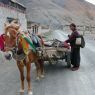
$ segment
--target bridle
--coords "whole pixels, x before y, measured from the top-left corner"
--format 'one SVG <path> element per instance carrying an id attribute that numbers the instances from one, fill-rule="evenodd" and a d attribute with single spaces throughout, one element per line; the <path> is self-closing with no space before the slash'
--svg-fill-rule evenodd
<path id="1" fill-rule="evenodd" d="M 9 49 L 9 51 L 13 52 L 12 53 L 12 57 L 16 60 L 20 61 L 24 59 L 25 59 L 26 56 L 24 52 L 23 51 L 22 53 L 23 49 L 19 55 L 18 52 L 19 50 L 20 52 L 19 45 L 20 41 L 19 41 L 21 33 L 18 32 L 16 35 L 16 40 L 15 38 L 16 44 L 15 46 L 11 48 L 12 47 L 5 47 Z"/>

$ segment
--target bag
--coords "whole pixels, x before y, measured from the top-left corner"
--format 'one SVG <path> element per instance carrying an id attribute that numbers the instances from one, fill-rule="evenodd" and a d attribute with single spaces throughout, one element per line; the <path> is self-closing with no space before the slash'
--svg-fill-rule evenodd
<path id="1" fill-rule="evenodd" d="M 33 34 L 32 36 L 32 40 L 33 42 L 36 46 L 37 47 L 41 47 L 41 40 L 37 35 Z"/>
<path id="2" fill-rule="evenodd" d="M 81 45 L 81 38 L 79 37 L 80 38 L 76 38 L 76 45 Z"/>
<path id="3" fill-rule="evenodd" d="M 83 35 L 79 35 L 76 39 L 75 43 L 76 45 L 81 47 L 82 48 L 86 47 L 85 46 L 85 41 Z"/>
<path id="4" fill-rule="evenodd" d="M 38 41 L 35 35 L 32 35 L 32 41 L 37 44 L 38 42 Z"/>

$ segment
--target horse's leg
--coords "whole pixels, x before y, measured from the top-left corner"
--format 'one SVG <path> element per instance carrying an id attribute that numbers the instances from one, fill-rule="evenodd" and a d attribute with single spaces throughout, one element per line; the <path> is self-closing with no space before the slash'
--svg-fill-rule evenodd
<path id="1" fill-rule="evenodd" d="M 38 61 L 40 66 L 41 74 L 41 76 L 39 77 L 44 78 L 44 63 L 42 59 L 39 59 Z"/>
<path id="2" fill-rule="evenodd" d="M 40 79 L 41 71 L 39 62 L 37 62 L 39 61 L 35 62 L 36 69 L 37 77 L 36 79 L 39 80 Z"/>
<path id="3" fill-rule="evenodd" d="M 19 62 L 17 62 L 17 65 L 20 72 L 20 76 L 21 82 L 21 87 L 20 92 L 24 92 L 24 64 L 22 64 Z"/>
<path id="4" fill-rule="evenodd" d="M 27 78 L 28 86 L 28 95 L 32 95 L 34 93 L 32 93 L 31 80 L 31 75 L 30 77 L 31 73 L 30 75 L 31 71 L 31 63 L 26 63 L 27 75 L 26 80 Z"/>

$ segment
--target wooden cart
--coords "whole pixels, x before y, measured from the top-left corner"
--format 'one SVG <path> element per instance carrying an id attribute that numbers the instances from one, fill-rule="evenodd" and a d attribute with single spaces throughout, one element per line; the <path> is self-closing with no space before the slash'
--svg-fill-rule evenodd
<path id="1" fill-rule="evenodd" d="M 70 53 L 71 51 L 69 47 L 69 49 L 65 47 L 54 46 L 54 44 L 55 40 L 50 47 L 46 46 L 42 48 L 40 48 L 38 49 L 38 53 L 41 59 L 45 60 L 43 61 L 47 61 L 51 64 L 54 64 L 56 62 L 57 64 L 58 60 L 65 60 L 67 62 L 67 66 L 70 67 L 71 67 Z M 57 41 L 56 44 L 57 46 Z"/>

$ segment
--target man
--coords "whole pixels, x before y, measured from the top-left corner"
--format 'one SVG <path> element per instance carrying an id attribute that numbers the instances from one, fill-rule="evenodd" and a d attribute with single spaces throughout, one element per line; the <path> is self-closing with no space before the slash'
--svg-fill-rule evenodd
<path id="1" fill-rule="evenodd" d="M 64 42 L 69 43 L 70 43 L 71 47 L 71 64 L 74 66 L 70 69 L 72 69 L 72 71 L 78 70 L 80 66 L 80 47 L 75 44 L 76 38 L 79 34 L 77 31 L 76 26 L 74 23 L 70 24 L 70 28 L 72 32 L 71 35 L 67 36 L 70 38 Z"/>

